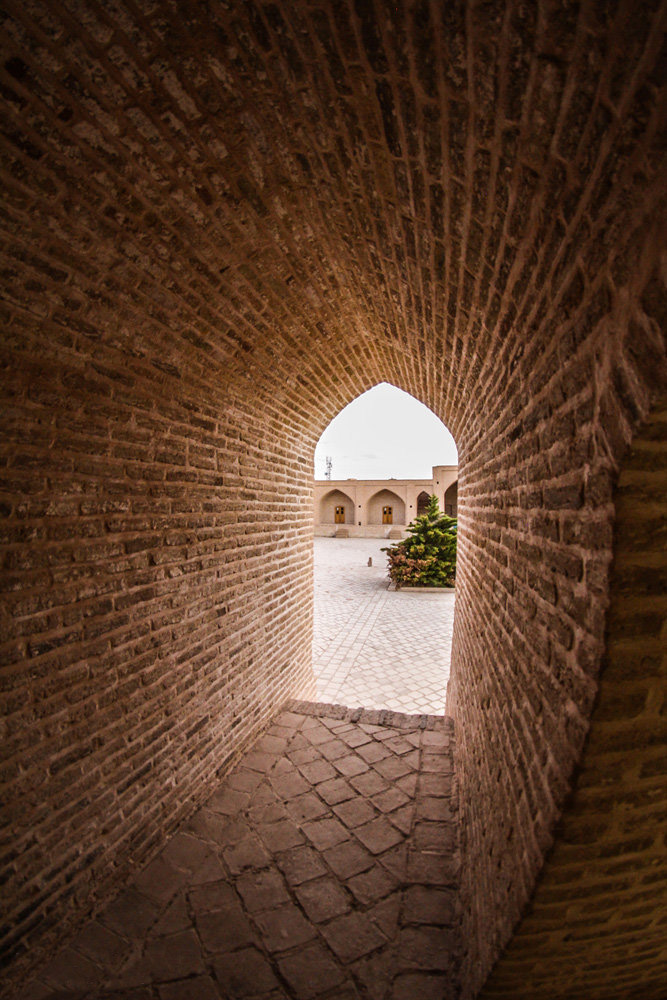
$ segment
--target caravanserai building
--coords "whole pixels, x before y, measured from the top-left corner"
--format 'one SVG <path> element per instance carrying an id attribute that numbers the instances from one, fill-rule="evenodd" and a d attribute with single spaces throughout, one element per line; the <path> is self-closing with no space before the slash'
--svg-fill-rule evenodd
<path id="1" fill-rule="evenodd" d="M 351 536 L 400 538 L 414 518 L 425 511 L 430 495 L 436 495 L 442 511 L 451 516 L 457 516 L 458 465 L 439 465 L 433 467 L 431 480 L 402 479 L 376 480 L 315 480 L 315 535 L 344 537 Z"/>

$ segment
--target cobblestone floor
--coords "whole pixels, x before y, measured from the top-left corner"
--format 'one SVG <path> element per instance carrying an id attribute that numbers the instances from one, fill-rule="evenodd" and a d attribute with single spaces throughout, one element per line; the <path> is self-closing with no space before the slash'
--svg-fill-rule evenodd
<path id="1" fill-rule="evenodd" d="M 378 539 L 340 538 L 315 538 L 314 614 L 313 664 L 317 680 L 317 697 L 322 702 L 385 708 L 410 713 L 443 713 L 449 671 L 454 608 L 454 592 L 414 593 L 387 590 L 386 555 L 380 548 L 392 543 Z M 369 556 L 373 561 L 372 567 L 367 566 Z"/>
<path id="2" fill-rule="evenodd" d="M 456 996 L 456 891 L 458 872 L 451 722 L 445 718 L 365 712 L 295 703 L 277 717 L 269 730 L 158 857 L 20 994 L 21 1000 L 105 998 L 116 1000 L 353 1000 L 453 1000 Z"/>

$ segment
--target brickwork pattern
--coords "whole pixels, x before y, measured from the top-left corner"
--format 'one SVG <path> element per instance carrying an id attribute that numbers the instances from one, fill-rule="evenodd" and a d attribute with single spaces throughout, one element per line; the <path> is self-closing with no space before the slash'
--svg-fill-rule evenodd
<path id="1" fill-rule="evenodd" d="M 458 993 L 457 812 L 451 719 L 383 712 L 363 712 L 297 702 L 278 716 L 262 738 L 155 859 L 17 996 L 17 1000 L 45 1000 L 60 991 L 75 991 L 79 1000 L 91 997 L 113 1000 L 226 1000 L 231 997 L 261 1000 L 295 1000 L 373 998 L 377 1000 L 454 1000 Z"/>
<path id="2" fill-rule="evenodd" d="M 524 911 L 583 748 L 604 648 L 615 478 L 624 452 L 665 384 L 664 185 L 662 62 L 665 2 L 560 3 L 310 0 L 207 5 L 141 0 L 5 0 L 0 17 L 3 210 L 0 229 L 2 402 L 1 417 L 3 788 L 10 803 L 2 842 L 3 952 L 14 974 L 97 907 L 101 894 L 156 849 L 290 696 L 310 697 L 312 458 L 318 436 L 338 410 L 377 381 L 388 380 L 426 403 L 453 430 L 459 450 L 460 552 L 449 708 L 458 723 L 463 812 L 464 991 L 474 997 Z M 659 971 L 664 956 L 654 950 L 644 960 Z"/>
<path id="3" fill-rule="evenodd" d="M 592 717 L 585 755 L 570 802 L 558 830 L 558 838 L 544 868 L 530 912 L 481 994 L 484 999 L 529 1000 L 538 995 L 558 1000 L 579 996 L 592 1000 L 608 1000 L 611 985 L 599 982 L 600 968 L 614 969 L 613 992 L 614 1000 L 659 1000 L 667 994 L 667 854 L 664 828 L 652 820 L 663 813 L 666 772 L 664 711 L 667 704 L 667 646 L 665 639 L 667 600 L 667 399 L 664 395 L 634 442 L 620 474 L 616 496 L 617 531 L 612 568 L 612 600 L 607 621 L 607 642 L 599 695 Z"/>

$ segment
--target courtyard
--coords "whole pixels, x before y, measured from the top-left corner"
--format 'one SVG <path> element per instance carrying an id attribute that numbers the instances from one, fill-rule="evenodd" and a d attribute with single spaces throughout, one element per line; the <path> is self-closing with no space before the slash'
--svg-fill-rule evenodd
<path id="1" fill-rule="evenodd" d="M 447 681 L 449 676 L 455 596 L 453 591 L 434 593 L 389 590 L 384 547 L 391 543 L 383 539 L 315 537 L 314 554 L 314 619 L 313 664 L 317 680 L 317 697 L 320 702 L 403 712 L 434 714 L 444 714 Z"/>

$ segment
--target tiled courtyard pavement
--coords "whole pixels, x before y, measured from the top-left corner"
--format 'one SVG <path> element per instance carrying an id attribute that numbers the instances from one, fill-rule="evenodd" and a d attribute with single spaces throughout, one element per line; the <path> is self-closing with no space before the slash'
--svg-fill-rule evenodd
<path id="1" fill-rule="evenodd" d="M 381 539 L 338 539 L 317 537 L 315 543 L 313 664 L 317 680 L 317 697 L 322 702 L 376 707 L 411 713 L 443 714 L 449 669 L 454 609 L 454 592 L 420 593 L 388 590 L 387 559 L 381 548 L 392 543 Z M 368 567 L 369 556 L 374 564 Z"/>
<path id="2" fill-rule="evenodd" d="M 49 997 L 101 997 L 128 1000 L 219 1000 L 223 998 L 313 1000 L 320 998 L 386 1000 L 450 1000 L 456 996 L 456 891 L 458 864 L 451 722 L 444 718 L 351 710 L 296 702 L 278 716 L 269 730 L 158 857 L 107 907 L 21 996 L 21 1000 Z"/>

